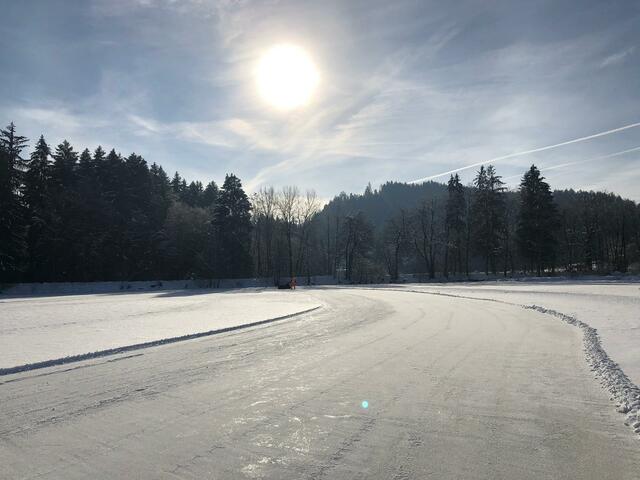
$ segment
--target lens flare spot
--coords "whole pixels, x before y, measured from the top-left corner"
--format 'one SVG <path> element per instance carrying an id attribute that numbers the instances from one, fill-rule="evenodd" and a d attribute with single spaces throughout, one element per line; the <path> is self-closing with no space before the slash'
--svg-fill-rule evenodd
<path id="1" fill-rule="evenodd" d="M 368 409 L 369 406 L 369 402 L 365 400 L 364 399 L 361 403 L 361 407 L 364 409 Z"/>

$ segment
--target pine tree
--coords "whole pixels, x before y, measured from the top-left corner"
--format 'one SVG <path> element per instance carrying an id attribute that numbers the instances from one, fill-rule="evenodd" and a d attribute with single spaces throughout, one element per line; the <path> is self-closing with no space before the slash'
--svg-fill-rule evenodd
<path id="1" fill-rule="evenodd" d="M 81 153 L 79 158 L 78 167 L 78 173 L 79 177 L 89 177 L 89 178 L 94 176 L 94 164 L 92 156 L 89 149 L 85 148 Z"/>
<path id="2" fill-rule="evenodd" d="M 147 212 L 150 206 L 150 199 L 152 192 L 152 185 L 149 168 L 145 159 L 139 155 L 132 153 L 126 159 L 124 163 L 124 173 L 125 173 L 123 185 L 124 200 L 127 204 L 125 209 L 129 210 L 142 210 Z"/>
<path id="3" fill-rule="evenodd" d="M 535 268 L 538 276 L 544 271 L 545 265 L 555 260 L 555 251 L 557 242 L 554 233 L 559 224 L 559 219 L 556 206 L 549 185 L 541 175 L 539 169 L 533 164 L 524 175 L 520 185 L 520 211 L 517 232 L 518 243 L 521 254 L 531 267 Z"/>
<path id="4" fill-rule="evenodd" d="M 24 187 L 24 199 L 27 211 L 28 230 L 27 228 L 28 270 L 27 278 L 32 281 L 48 279 L 47 267 L 50 220 L 48 185 L 51 167 L 50 159 L 51 151 L 43 136 L 41 136 L 32 152 L 25 176 Z"/>
<path id="5" fill-rule="evenodd" d="M 372 186 L 370 182 L 368 182 L 364 192 L 364 197 L 367 198 L 373 196 L 373 190 Z"/>
<path id="6" fill-rule="evenodd" d="M 118 272 L 123 278 L 132 279 L 145 278 L 153 268 L 152 249 L 148 241 L 154 230 L 152 200 L 153 191 L 149 169 L 145 160 L 139 155 L 131 153 L 124 162 L 124 175 L 121 197 L 122 210 L 120 216 L 124 223 L 122 246 L 125 252 L 122 271 Z"/>
<path id="7" fill-rule="evenodd" d="M 31 154 L 24 180 L 24 201 L 30 213 L 30 217 L 34 214 L 41 217 L 47 206 L 47 185 L 50 174 L 51 166 L 50 158 L 51 151 L 43 136 L 40 136 L 34 150 Z"/>
<path id="8" fill-rule="evenodd" d="M 188 185 L 186 181 L 187 180 L 183 178 L 180 184 L 179 189 L 179 193 L 178 197 L 180 201 L 186 203 L 187 198 L 188 194 Z"/>
<path id="9" fill-rule="evenodd" d="M 161 166 L 154 163 L 150 167 L 149 172 L 151 187 L 151 222 L 153 232 L 148 240 L 150 245 L 153 264 L 150 272 L 151 278 L 165 278 L 169 275 L 168 270 L 168 261 L 162 249 L 162 244 L 167 244 L 168 240 L 165 231 L 163 227 L 166 221 L 173 199 L 169 177 Z"/>
<path id="10" fill-rule="evenodd" d="M 95 150 L 93 155 L 94 163 L 99 166 L 101 162 L 104 161 L 105 157 L 106 157 L 106 153 L 100 144 Z"/>
<path id="11" fill-rule="evenodd" d="M 163 168 L 154 163 L 151 166 L 149 171 L 150 175 L 151 189 L 152 195 L 151 199 L 154 223 L 158 229 L 162 222 L 166 217 L 168 209 L 171 203 L 171 187 L 169 179 Z"/>
<path id="12" fill-rule="evenodd" d="M 106 157 L 106 153 L 102 147 L 98 146 L 95 150 L 93 154 L 93 165 L 97 179 L 101 177 L 104 169 L 104 165 Z M 100 189 L 100 183 L 101 182 L 97 181 L 97 188 Z M 101 193 L 100 191 L 95 193 Z"/>
<path id="13" fill-rule="evenodd" d="M 26 249 L 25 232 L 25 212 L 20 190 L 22 186 L 25 164 L 21 154 L 27 143 L 27 138 L 16 134 L 14 124 L 10 123 L 5 129 L 0 130 L 0 283 L 7 281 L 13 281 L 18 279 L 20 272 L 24 267 L 24 261 Z"/>
<path id="14" fill-rule="evenodd" d="M 88 149 L 84 149 L 80 155 L 76 171 L 76 196 L 73 200 L 75 205 L 75 214 L 71 222 L 76 233 L 77 246 L 75 250 L 78 267 L 77 272 L 73 278 L 77 280 L 88 281 L 99 280 L 102 276 L 102 235 L 109 227 L 103 223 L 103 218 L 101 214 L 103 210 L 100 179 L 103 171 L 105 154 L 101 147 L 97 147 L 93 155 Z"/>
<path id="15" fill-rule="evenodd" d="M 453 264 L 452 272 L 455 273 L 462 271 L 462 248 L 465 225 L 465 214 L 466 204 L 464 187 L 460 181 L 458 173 L 450 177 L 447 187 L 447 202 L 445 208 L 445 250 L 444 273 L 447 277 L 451 264 Z M 453 256 L 453 262 L 450 261 Z"/>
<path id="16" fill-rule="evenodd" d="M 75 185 L 77 170 L 76 172 L 77 162 L 77 154 L 67 140 L 57 146 L 54 154 L 53 155 L 54 161 L 52 167 L 52 174 L 51 179 L 55 188 L 59 190 L 67 190 L 71 188 Z"/>
<path id="17" fill-rule="evenodd" d="M 503 231 L 505 200 L 504 201 L 505 189 L 501 177 L 497 175 L 493 166 L 489 165 L 486 169 L 482 165 L 474 180 L 476 191 L 472 208 L 472 216 L 474 223 L 474 238 L 477 251 L 483 256 L 485 263 L 485 273 L 488 274 L 490 270 L 496 273 L 496 260 L 502 245 L 501 238 Z"/>
<path id="18" fill-rule="evenodd" d="M 77 187 L 79 195 L 83 201 L 89 202 L 92 205 L 86 205 L 87 208 L 95 209 L 97 205 L 94 205 L 100 194 L 99 169 L 99 162 L 103 162 L 100 158 L 101 153 L 96 150 L 97 155 L 93 157 L 88 149 L 84 149 L 80 155 L 77 168 Z"/>
<path id="19" fill-rule="evenodd" d="M 188 205 L 194 207 L 199 206 L 203 206 L 203 197 L 202 199 L 204 189 L 202 183 L 199 181 L 192 181 L 183 192 L 183 201 Z"/>
<path id="20" fill-rule="evenodd" d="M 177 171 L 176 171 L 172 180 L 171 181 L 171 186 L 173 191 L 176 196 L 179 196 L 182 192 L 182 188 L 184 180 L 181 177 Z"/>
<path id="21" fill-rule="evenodd" d="M 53 161 L 49 183 L 49 188 L 51 203 L 51 239 L 49 251 L 52 274 L 58 281 L 67 281 L 75 279 L 76 270 L 82 268 L 77 259 L 78 252 L 76 246 L 82 244 L 82 231 L 78 224 L 78 214 L 77 207 L 80 203 L 77 194 L 77 153 L 66 139 L 57 146 L 53 156 Z"/>
<path id="22" fill-rule="evenodd" d="M 203 206 L 209 208 L 214 207 L 217 201 L 219 193 L 218 187 L 215 181 L 210 181 L 207 185 L 204 190 L 203 194 L 202 199 Z"/>
<path id="23" fill-rule="evenodd" d="M 252 207 L 239 179 L 234 174 L 227 174 L 214 211 L 213 224 L 216 242 L 216 274 L 218 278 L 241 278 L 251 275 L 252 271 L 251 244 L 251 211 Z"/>

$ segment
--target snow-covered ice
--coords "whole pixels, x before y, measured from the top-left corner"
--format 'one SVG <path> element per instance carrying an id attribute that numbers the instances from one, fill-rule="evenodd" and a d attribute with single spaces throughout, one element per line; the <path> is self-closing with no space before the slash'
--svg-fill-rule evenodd
<path id="1" fill-rule="evenodd" d="M 302 291 L 280 291 L 251 289 L 228 291 L 195 290 L 46 297 L 28 297 L 0 298 L 0 369 L 110 349 L 225 328 L 293 314 L 319 306 L 320 302 Z"/>

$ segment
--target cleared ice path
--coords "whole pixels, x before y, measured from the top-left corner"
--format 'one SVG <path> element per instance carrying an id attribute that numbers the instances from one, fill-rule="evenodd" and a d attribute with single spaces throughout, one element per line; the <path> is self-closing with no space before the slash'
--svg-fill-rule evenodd
<path id="1" fill-rule="evenodd" d="M 614 281 L 616 282 L 582 280 L 578 281 L 544 282 L 528 282 L 514 281 L 437 284 L 407 284 L 401 288 L 406 288 L 457 295 L 498 300 L 525 305 L 535 305 L 569 315 L 597 330 L 604 349 L 613 360 L 617 362 L 635 384 L 640 386 L 640 282 Z"/>

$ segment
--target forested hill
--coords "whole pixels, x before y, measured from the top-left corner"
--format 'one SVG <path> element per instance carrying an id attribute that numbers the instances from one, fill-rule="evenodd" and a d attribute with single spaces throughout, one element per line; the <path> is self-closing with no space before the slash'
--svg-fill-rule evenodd
<path id="1" fill-rule="evenodd" d="M 388 274 L 393 278 L 401 272 L 415 272 L 428 273 L 429 277 L 456 275 L 463 278 L 471 271 L 501 272 L 506 276 L 518 272 L 553 273 L 558 270 L 574 273 L 640 271 L 640 206 L 635 202 L 607 192 L 560 190 L 553 191 L 534 165 L 523 176 L 522 184 L 515 190 L 507 190 L 493 167 L 480 169 L 471 186 L 462 186 L 457 175 L 450 178 L 448 184 L 429 182 L 422 184 L 386 183 L 374 191 L 369 184 L 363 194 L 340 194 L 330 201 L 319 214 L 319 221 L 328 231 L 344 235 L 343 245 L 362 244 L 359 234 L 370 228 L 372 232 L 363 237 L 378 239 L 374 257 L 385 263 Z M 337 237 L 332 245 L 341 245 Z M 327 243 L 332 244 L 328 234 Z"/>
<path id="2" fill-rule="evenodd" d="M 416 184 L 388 181 L 375 190 L 370 184 L 362 194 L 341 192 L 328 202 L 322 211 L 322 215 L 339 216 L 352 215 L 362 212 L 371 222 L 376 227 L 381 227 L 401 210 L 410 211 L 414 210 L 423 203 L 427 202 L 435 208 L 443 207 L 447 200 L 448 192 L 446 184 L 432 181 Z M 591 206 L 595 209 L 607 210 L 606 204 L 626 206 L 632 213 L 636 207 L 636 202 L 612 193 L 566 189 L 553 191 L 554 200 L 561 212 L 577 215 Z M 507 202 L 517 203 L 519 194 L 518 190 L 504 191 Z M 474 187 L 470 185 L 464 187 L 465 195 L 469 196 L 473 195 Z M 602 219 L 608 215 L 603 212 Z"/>
<path id="3" fill-rule="evenodd" d="M 445 201 L 447 194 L 447 188 L 445 184 L 432 181 L 418 184 L 402 183 L 389 181 L 375 190 L 369 184 L 363 194 L 347 194 L 343 192 L 332 199 L 325 207 L 323 213 L 333 215 L 347 215 L 362 212 L 376 226 L 381 226 L 401 209 L 412 210 L 418 207 L 420 203 L 426 200 L 438 202 Z"/>

